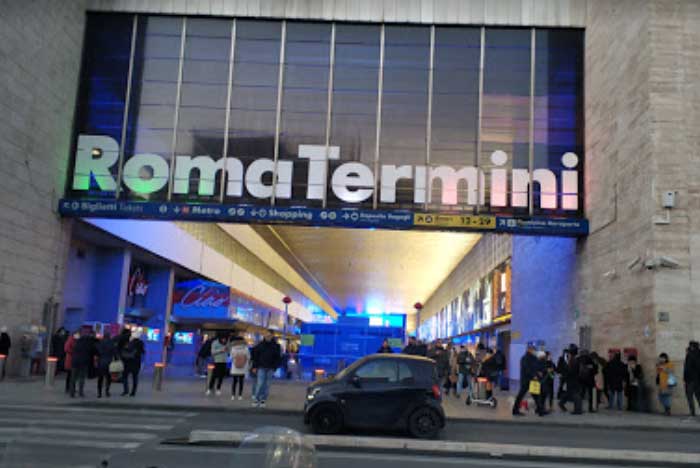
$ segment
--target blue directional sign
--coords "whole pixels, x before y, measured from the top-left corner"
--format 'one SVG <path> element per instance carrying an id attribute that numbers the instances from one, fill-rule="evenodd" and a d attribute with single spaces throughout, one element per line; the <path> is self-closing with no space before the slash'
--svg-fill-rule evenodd
<path id="1" fill-rule="evenodd" d="M 425 213 L 418 216 L 412 211 L 398 210 L 331 209 L 296 207 L 278 207 L 243 205 L 200 204 L 165 202 L 145 202 L 109 200 L 62 199 L 59 203 L 59 211 L 62 216 L 71 217 L 174 220 L 264 224 L 285 224 L 355 228 L 372 228 L 402 230 L 412 229 L 437 230 L 450 230 L 466 232 L 487 232 L 578 237 L 588 235 L 588 221 L 584 219 L 522 218 L 483 215 L 476 217 L 460 215 L 452 216 L 439 213 Z M 447 219 L 444 223 L 427 223 L 424 218 Z M 478 218 L 476 223 L 472 218 Z"/>

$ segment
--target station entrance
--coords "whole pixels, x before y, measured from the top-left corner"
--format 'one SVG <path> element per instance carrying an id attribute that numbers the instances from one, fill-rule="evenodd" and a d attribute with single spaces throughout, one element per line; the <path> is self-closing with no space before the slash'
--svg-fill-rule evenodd
<path id="1" fill-rule="evenodd" d="M 482 343 L 517 356 L 529 342 L 562 347 L 552 336 L 568 337 L 575 328 L 573 293 L 576 239 L 589 233 L 583 210 L 583 31 L 574 29 L 340 23 L 173 16 L 88 14 L 72 153 L 64 198 L 59 203 L 60 214 L 77 220 L 71 254 L 93 262 L 70 261 L 69 268 L 95 273 L 94 288 L 80 287 L 63 302 L 65 317 L 86 321 L 140 327 L 164 353 L 154 355 L 177 361 L 181 349 L 191 358 L 206 336 L 228 330 L 246 334 L 251 341 L 271 327 L 294 349 L 336 358 L 312 361 L 310 367 L 336 367 L 338 361 L 366 353 L 386 339 L 397 350 L 410 334 L 427 341 L 443 339 L 470 346 Z M 321 330 L 327 321 L 361 327 L 374 341 L 323 342 Z"/>

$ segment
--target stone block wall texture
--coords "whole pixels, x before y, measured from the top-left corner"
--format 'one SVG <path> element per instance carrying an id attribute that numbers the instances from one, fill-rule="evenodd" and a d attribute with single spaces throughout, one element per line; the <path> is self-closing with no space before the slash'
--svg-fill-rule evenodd
<path id="1" fill-rule="evenodd" d="M 44 302 L 52 298 L 59 298 L 69 239 L 69 223 L 61 221 L 56 213 L 57 201 L 63 192 L 68 163 L 83 38 L 85 2 L 80 0 L 65 2 L 50 0 L 17 1 L 0 0 L 0 180 L 0 313 L 0 323 L 9 327 L 13 338 L 18 338 L 19 327 L 40 323 Z M 15 374 L 17 353 L 10 353 L 9 372 Z"/>
<path id="2" fill-rule="evenodd" d="M 700 272 L 700 238 L 698 234 L 700 207 L 700 167 L 698 157 L 700 146 L 700 50 L 700 3 L 689 0 L 604 1 L 592 0 L 588 5 L 586 36 L 586 210 L 591 222 L 591 235 L 579 245 L 577 306 L 583 311 L 581 322 L 591 326 L 594 349 L 629 346 L 638 348 L 647 376 L 647 384 L 654 398 L 654 363 L 659 353 L 667 351 L 680 374 L 688 340 L 700 338 Z M 643 261 L 661 257 L 670 257 L 678 261 L 679 267 L 648 270 L 642 267 Z M 676 191 L 676 207 L 664 211 L 661 202 L 664 191 Z M 685 406 L 680 393 L 674 402 L 676 411 Z M 659 321 L 659 312 L 668 313 L 669 321 Z"/>

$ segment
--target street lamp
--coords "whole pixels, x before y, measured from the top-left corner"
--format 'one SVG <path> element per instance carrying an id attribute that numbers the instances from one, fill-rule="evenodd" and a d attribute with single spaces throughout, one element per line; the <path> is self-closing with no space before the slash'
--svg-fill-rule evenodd
<path id="1" fill-rule="evenodd" d="M 292 301 L 292 300 L 289 296 L 285 296 L 282 301 L 285 305 L 285 315 L 284 319 L 283 332 L 285 336 L 287 334 L 288 314 L 288 309 L 289 305 Z"/>

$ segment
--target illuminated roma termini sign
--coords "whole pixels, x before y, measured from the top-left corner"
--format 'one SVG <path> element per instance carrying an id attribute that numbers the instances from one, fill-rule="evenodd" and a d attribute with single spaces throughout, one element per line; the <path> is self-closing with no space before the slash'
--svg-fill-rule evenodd
<path id="1" fill-rule="evenodd" d="M 164 16 L 89 14 L 68 181 L 59 209 L 64 216 L 81 216 L 256 223 L 289 223 L 319 226 L 402 229 L 450 229 L 580 236 L 588 233 L 583 211 L 583 30 L 569 29 L 458 27 L 431 25 L 368 24 Z"/>
<path id="2" fill-rule="evenodd" d="M 548 168 L 535 169 L 532 174 L 526 169 L 507 169 L 508 155 L 502 151 L 494 151 L 491 157 L 492 169 L 488 172 L 472 166 L 458 167 L 441 166 L 381 165 L 378 179 L 382 184 L 376 184 L 377 176 L 371 167 L 358 162 L 341 163 L 328 175 L 328 160 L 339 160 L 340 147 L 316 145 L 300 145 L 298 151 L 299 160 L 274 160 L 267 158 L 255 158 L 245 170 L 242 161 L 233 157 L 215 159 L 208 155 L 176 157 L 174 172 L 170 167 L 166 158 L 156 154 L 135 154 L 121 167 L 117 167 L 120 152 L 118 142 L 107 136 L 80 134 L 73 175 L 72 189 L 76 191 L 89 191 L 93 179 L 100 191 L 111 192 L 117 191 L 117 181 L 113 175 L 120 172 L 125 186 L 136 196 L 146 196 L 161 191 L 171 182 L 174 195 L 214 196 L 217 179 L 225 181 L 225 196 L 233 199 L 242 197 L 245 189 L 250 196 L 262 200 L 270 200 L 274 194 L 277 199 L 291 199 L 293 174 L 296 165 L 306 165 L 307 174 L 305 200 L 323 200 L 328 186 L 339 200 L 350 205 L 363 202 L 372 197 L 376 186 L 380 186 L 379 201 L 385 204 L 396 203 L 397 183 L 401 180 L 409 180 L 413 188 L 413 204 L 420 205 L 437 203 L 443 206 L 466 205 L 487 205 L 486 192 L 491 193 L 487 204 L 494 208 L 528 208 L 530 178 L 541 187 L 540 205 L 542 209 L 578 211 L 578 156 L 570 152 L 562 155 L 561 162 L 567 169 L 561 172 L 561 180 Z M 458 186 L 461 182 L 466 184 L 466 200 L 458 200 Z M 433 187 L 437 180 L 441 189 L 440 200 L 432 200 Z M 191 183 L 196 173 L 198 182 L 193 193 Z M 266 174 L 277 183 L 264 183 Z"/>

